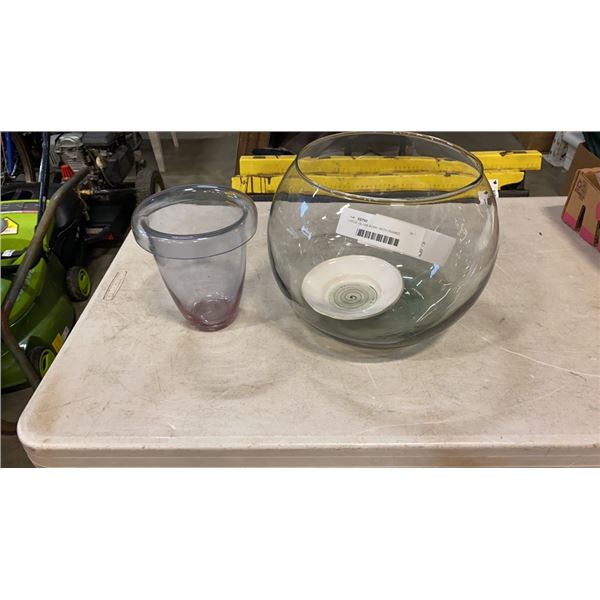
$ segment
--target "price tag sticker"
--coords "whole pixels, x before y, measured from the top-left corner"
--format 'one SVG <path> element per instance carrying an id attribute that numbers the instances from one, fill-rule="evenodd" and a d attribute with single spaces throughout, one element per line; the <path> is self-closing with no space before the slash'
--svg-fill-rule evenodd
<path id="1" fill-rule="evenodd" d="M 336 233 L 352 238 L 365 245 L 372 246 L 407 255 L 441 266 L 446 262 L 455 244 L 456 239 L 446 235 L 408 222 L 377 214 L 372 214 L 346 207 L 341 214 L 336 229 Z"/>

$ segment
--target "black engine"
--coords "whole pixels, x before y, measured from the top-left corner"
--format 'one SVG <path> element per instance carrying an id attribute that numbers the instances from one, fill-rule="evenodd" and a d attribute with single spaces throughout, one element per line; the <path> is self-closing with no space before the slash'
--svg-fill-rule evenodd
<path id="1" fill-rule="evenodd" d="M 92 183 L 92 187 L 117 187 L 122 183 L 141 156 L 139 149 L 141 142 L 141 136 L 134 132 L 123 133 L 109 132 L 84 132 L 82 133 L 65 133 L 54 136 L 52 147 L 53 159 L 57 166 L 61 166 L 63 178 L 71 173 L 63 168 L 67 166 L 74 174 L 88 165 L 92 172 L 89 179 Z"/>

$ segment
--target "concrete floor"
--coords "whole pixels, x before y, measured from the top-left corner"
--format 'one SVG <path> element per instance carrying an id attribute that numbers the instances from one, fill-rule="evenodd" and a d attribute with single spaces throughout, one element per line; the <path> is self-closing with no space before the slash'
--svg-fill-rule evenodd
<path id="1" fill-rule="evenodd" d="M 235 168 L 237 141 L 237 133 L 203 134 L 201 140 L 188 135 L 181 135 L 179 148 L 175 148 L 169 138 L 162 139 L 162 143 L 166 172 L 163 177 L 167 187 L 188 183 L 211 183 L 228 185 Z M 515 150 L 522 149 L 521 145 L 511 133 L 501 132 L 440 132 L 432 133 L 470 150 Z M 526 185 L 532 196 L 550 196 L 559 195 L 560 185 L 565 172 L 559 168 L 553 167 L 544 161 L 542 171 L 527 173 Z M 1 467 L 32 467 L 16 436 L 3 436 L 1 442 Z M 15 423 L 31 396 L 32 390 L 27 389 L 2 395 L 1 417 Z M 88 266 L 94 287 L 99 284 L 104 274 L 118 250 L 112 249 L 96 250 Z M 144 156 L 149 164 L 156 164 L 148 142 L 143 143 Z M 85 306 L 85 303 L 77 305 L 78 316 Z"/>

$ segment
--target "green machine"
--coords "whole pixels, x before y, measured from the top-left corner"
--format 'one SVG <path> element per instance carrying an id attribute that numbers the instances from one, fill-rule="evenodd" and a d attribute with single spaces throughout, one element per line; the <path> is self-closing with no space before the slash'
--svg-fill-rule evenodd
<path id="1" fill-rule="evenodd" d="M 2 305 L 1 388 L 5 391 L 31 385 L 35 387 L 47 371 L 75 322 L 75 312 L 71 301 L 82 301 L 90 296 L 92 287 L 88 273 L 80 264 L 83 250 L 81 202 L 73 190 L 87 175 L 86 169 L 55 190 L 47 203 L 41 195 L 39 184 L 8 184 L 2 187 L 0 206 L 1 295 Z"/>

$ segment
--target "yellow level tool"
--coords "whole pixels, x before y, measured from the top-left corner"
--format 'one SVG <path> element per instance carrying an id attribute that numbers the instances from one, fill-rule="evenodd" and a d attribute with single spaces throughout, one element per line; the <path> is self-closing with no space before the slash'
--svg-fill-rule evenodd
<path id="1" fill-rule="evenodd" d="M 379 191 L 384 192 L 391 192 L 405 190 L 413 190 L 418 191 L 433 190 L 442 192 L 456 190 L 467 185 L 474 180 L 472 175 L 459 172 L 450 173 L 424 172 L 399 173 L 391 175 L 373 175 L 365 174 L 343 175 L 311 175 L 311 179 L 321 186 L 336 190 L 355 193 Z M 232 177 L 231 185 L 234 189 L 251 194 L 274 194 L 284 175 L 265 176 L 253 175 Z M 524 177 L 524 172 L 517 170 L 492 170 L 484 172 L 488 179 L 498 179 L 499 187 L 520 183 Z"/>
<path id="2" fill-rule="evenodd" d="M 302 170 L 307 174 L 325 174 L 329 175 L 340 174 L 396 174 L 403 171 L 439 171 L 461 173 L 475 173 L 474 168 L 459 161 L 413 156 L 389 157 L 367 156 L 354 157 L 348 156 L 338 156 L 321 158 L 307 158 L 302 160 Z M 525 151 L 483 151 L 474 153 L 482 162 L 485 170 L 499 170 L 520 171 L 541 169 L 542 159 L 541 153 L 535 150 Z M 239 160 L 240 176 L 266 176 L 283 175 L 296 157 L 292 155 L 286 156 L 241 156 Z"/>

